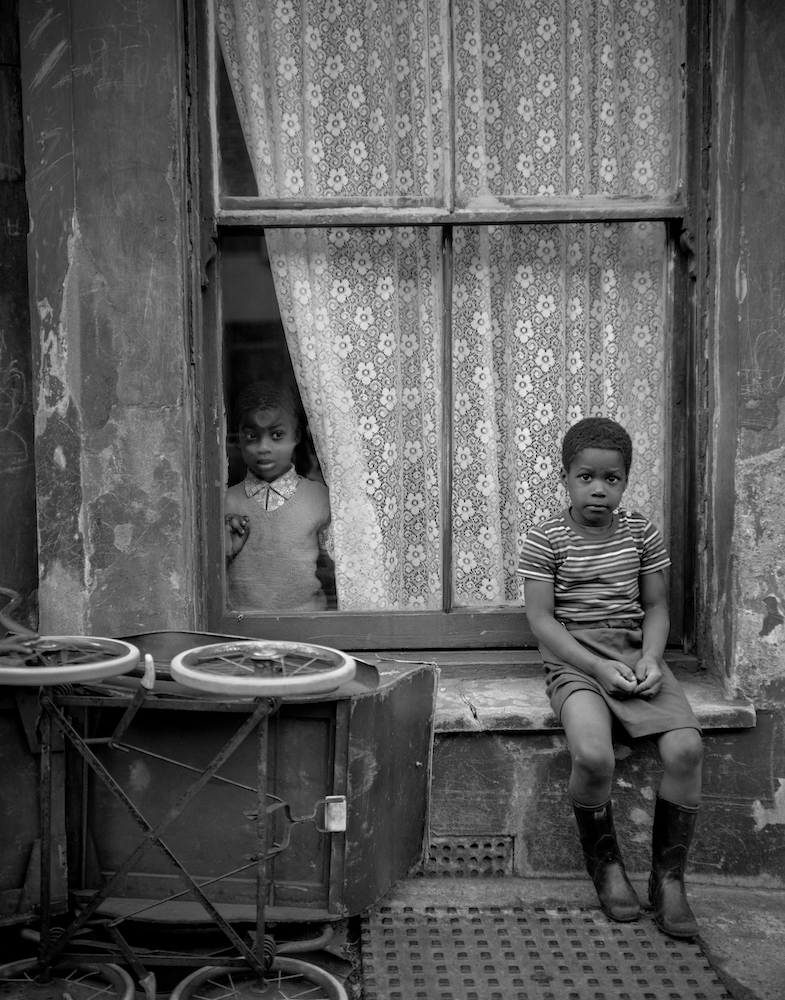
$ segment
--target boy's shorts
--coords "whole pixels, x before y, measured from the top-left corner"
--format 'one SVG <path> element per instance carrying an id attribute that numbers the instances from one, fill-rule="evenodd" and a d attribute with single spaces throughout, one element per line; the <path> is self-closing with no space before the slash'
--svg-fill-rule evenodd
<path id="1" fill-rule="evenodd" d="M 541 646 L 546 676 L 546 691 L 555 714 L 560 720 L 563 705 L 569 696 L 579 690 L 593 691 L 603 698 L 615 718 L 632 738 L 652 736 L 684 728 L 693 728 L 701 732 L 701 727 L 679 683 L 665 662 L 660 660 L 659 664 L 663 673 L 663 684 L 657 694 L 650 698 L 635 697 L 619 698 L 610 696 L 594 678 L 563 661 L 545 647 Z M 580 628 L 570 625 L 570 634 L 585 647 L 603 657 L 621 661 L 633 668 L 641 656 L 642 636 L 641 628 L 617 626 L 609 622 L 607 627 Z"/>

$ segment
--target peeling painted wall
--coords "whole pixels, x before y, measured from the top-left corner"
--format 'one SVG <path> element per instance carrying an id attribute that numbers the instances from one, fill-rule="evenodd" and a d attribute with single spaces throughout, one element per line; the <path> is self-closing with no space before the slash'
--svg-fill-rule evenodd
<path id="1" fill-rule="evenodd" d="M 734 685 L 755 701 L 758 706 L 785 701 L 785 445 L 757 455 L 739 455 L 737 466 L 737 517 L 734 543 L 737 573 L 734 607 L 735 653 L 731 678 Z"/>
<path id="2" fill-rule="evenodd" d="M 743 4 L 715 3 L 717 50 L 717 179 L 714 202 L 715 306 L 711 327 L 716 393 L 713 403 L 714 474 L 708 491 L 713 517 L 711 575 L 707 595 L 709 624 L 714 660 L 722 665 L 730 687 L 751 697 L 759 707 L 782 704 L 785 699 L 785 506 L 783 461 L 785 457 L 785 202 L 785 125 L 782 114 L 785 92 L 785 7 L 770 0 L 746 0 Z"/>
<path id="3" fill-rule="evenodd" d="M 28 226 L 24 182 L 20 72 L 16 4 L 0 4 L 0 585 L 16 590 L 27 598 L 36 586 L 35 476 L 33 438 L 33 395 L 27 290 L 26 238 Z"/>
<path id="4" fill-rule="evenodd" d="M 117 635 L 194 624 L 192 466 L 193 438 L 188 331 L 186 327 L 183 211 L 185 183 L 182 158 L 183 108 L 179 4 L 166 3 L 20 0 L 20 26 L 28 199 L 30 208 L 29 262 L 37 395 L 35 424 L 41 621 L 42 632 Z"/>

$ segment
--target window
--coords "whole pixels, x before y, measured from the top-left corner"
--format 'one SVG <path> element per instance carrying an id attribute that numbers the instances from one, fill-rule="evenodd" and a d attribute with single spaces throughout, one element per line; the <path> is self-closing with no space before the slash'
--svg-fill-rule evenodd
<path id="1" fill-rule="evenodd" d="M 682 12 L 678 0 L 574 0 L 558 7 L 543 0 L 510 5 L 496 0 L 337 0 L 321 3 L 258 0 L 258 9 L 214 0 L 208 31 L 213 101 L 211 193 L 219 226 L 219 286 L 216 329 L 222 331 L 229 481 L 244 475 L 233 437 L 232 404 L 241 384 L 268 373 L 295 379 L 307 419 L 312 472 L 329 487 L 334 585 L 328 613 L 308 619 L 306 634 L 346 648 L 530 643 L 514 571 L 518 547 L 529 526 L 563 504 L 556 456 L 564 429 L 581 416 L 599 412 L 618 418 L 631 431 L 636 453 L 626 504 L 650 515 L 668 533 L 672 502 L 674 409 L 671 403 L 677 250 L 671 235 L 682 214 L 680 177 Z M 215 613 L 225 631 L 303 636 L 303 619 L 285 612 L 236 613 L 226 605 Z"/>

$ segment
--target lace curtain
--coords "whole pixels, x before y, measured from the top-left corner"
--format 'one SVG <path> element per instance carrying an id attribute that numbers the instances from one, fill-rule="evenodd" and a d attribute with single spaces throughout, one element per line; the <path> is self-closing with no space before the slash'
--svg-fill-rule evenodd
<path id="1" fill-rule="evenodd" d="M 340 610 L 441 608 L 441 526 L 439 473 L 442 447 L 441 282 L 441 233 L 436 230 L 407 227 L 399 229 L 266 230 L 273 274 L 292 361 L 330 495 L 337 593 Z"/>
<path id="2" fill-rule="evenodd" d="M 393 194 L 413 199 L 432 196 L 442 189 L 443 120 L 442 95 L 444 14 L 440 0 L 409 4 L 384 0 L 215 0 L 217 30 L 261 198 L 359 198 L 367 204 Z"/>
<path id="3" fill-rule="evenodd" d="M 525 0 L 511 4 L 501 0 L 457 0 L 455 37 L 457 138 L 456 183 L 459 201 L 486 195 L 649 196 L 671 192 L 676 184 L 674 129 L 677 18 L 672 0 Z"/>
<path id="4" fill-rule="evenodd" d="M 661 223 L 608 224 L 457 228 L 456 232 L 453 307 L 454 460 L 453 465 L 453 571 L 455 604 L 461 606 L 518 602 L 518 582 L 514 573 L 521 536 L 529 527 L 563 506 L 566 498 L 559 481 L 561 440 L 567 427 L 585 415 L 611 415 L 630 430 L 634 445 L 633 469 L 624 505 L 645 512 L 662 525 L 665 489 L 664 448 L 664 229 Z"/>
<path id="5" fill-rule="evenodd" d="M 441 234 L 426 228 L 267 230 L 266 237 L 287 340 L 331 496 L 340 609 L 441 608 L 441 534 L 448 515 L 452 525 L 452 601 L 459 606 L 488 606 L 518 601 L 514 567 L 518 543 L 530 524 L 561 504 L 557 445 L 566 427 L 581 415 L 605 412 L 628 425 L 637 453 L 627 502 L 662 522 L 664 463 L 664 232 L 661 224 L 624 223 L 558 226 L 460 227 L 455 229 L 452 291 L 453 510 L 440 510 L 442 429 Z M 663 194 L 673 189 L 675 16 L 671 0 L 530 0 L 512 5 L 499 0 L 456 0 L 455 9 L 455 135 L 447 135 L 444 57 L 447 19 L 441 3 L 376 0 L 215 0 L 218 33 L 261 198 L 400 205 L 446 197 L 445 164 L 454 159 L 458 203 L 532 194 L 570 196 Z"/>

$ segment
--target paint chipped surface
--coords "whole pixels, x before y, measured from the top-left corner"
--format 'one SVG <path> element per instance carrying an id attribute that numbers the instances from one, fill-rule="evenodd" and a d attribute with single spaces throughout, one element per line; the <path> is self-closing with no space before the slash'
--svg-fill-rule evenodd
<path id="1" fill-rule="evenodd" d="M 737 462 L 737 501 L 734 549 L 737 571 L 734 614 L 735 620 L 734 650 L 731 679 L 734 689 L 753 699 L 759 707 L 765 705 L 785 678 L 785 568 L 781 555 L 785 549 L 785 446 Z"/>
<path id="2" fill-rule="evenodd" d="M 161 6 L 150 17 L 137 7 L 125 8 L 122 28 L 112 17 L 96 20 L 88 7 L 57 3 L 39 11 L 40 17 L 21 19 L 22 74 L 28 125 L 27 186 L 34 261 L 31 273 L 37 364 L 36 438 L 41 628 L 48 633 L 114 635 L 194 624 L 194 521 L 190 490 L 193 437 L 185 401 L 190 368 L 186 356 L 183 258 L 180 247 L 183 174 L 179 157 L 181 101 L 178 64 L 172 41 L 177 31 L 176 12 Z"/>
<path id="3" fill-rule="evenodd" d="M 752 807 L 752 815 L 755 822 L 755 832 L 759 832 L 770 825 L 785 825 L 785 779 L 778 778 L 779 787 L 775 793 L 773 799 L 774 803 L 773 807 L 764 807 L 760 800 L 755 800 Z"/>
<path id="4" fill-rule="evenodd" d="M 376 748 L 374 744 L 359 739 L 354 741 L 350 748 L 350 797 L 362 796 L 368 794 L 374 786 L 379 769 L 376 754 Z"/>
<path id="5" fill-rule="evenodd" d="M 151 785 L 152 777 L 150 769 L 144 761 L 139 760 L 135 760 L 131 766 L 128 777 L 128 783 L 131 789 L 138 793 L 144 792 Z"/>

